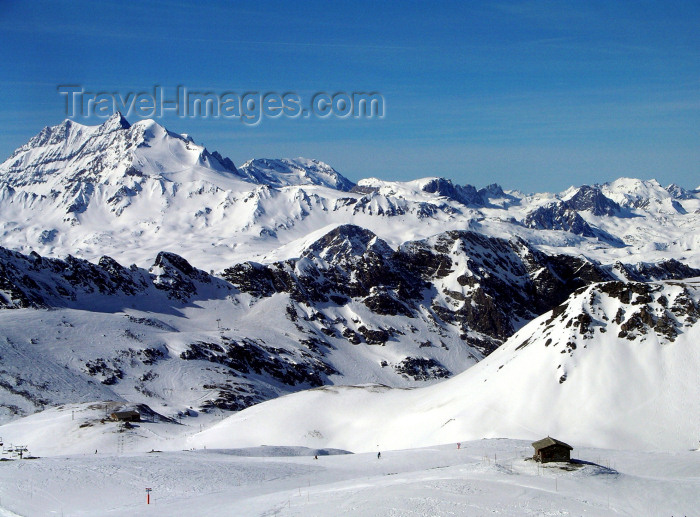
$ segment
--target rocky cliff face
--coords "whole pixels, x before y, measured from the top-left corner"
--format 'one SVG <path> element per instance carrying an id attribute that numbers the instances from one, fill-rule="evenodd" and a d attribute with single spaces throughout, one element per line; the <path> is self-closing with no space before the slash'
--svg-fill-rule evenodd
<path id="1" fill-rule="evenodd" d="M 620 212 L 621 208 L 618 204 L 604 195 L 599 187 L 583 186 L 576 190 L 575 194 L 566 200 L 564 204 L 567 208 L 577 211 L 588 211 L 595 216 L 613 216 Z"/>
<path id="2" fill-rule="evenodd" d="M 159 254 L 149 271 L 133 266 L 127 269 L 108 256 L 102 257 L 96 264 L 69 256 L 64 260 L 41 257 L 35 253 L 24 255 L 0 247 L 0 308 L 71 308 L 88 309 L 97 300 L 103 304 L 117 307 L 127 299 L 139 303 L 146 299 L 151 299 L 154 305 L 166 303 L 168 299 L 176 299 L 185 303 L 198 293 L 203 292 L 203 286 L 212 286 L 225 292 L 233 292 L 233 287 L 193 267 L 179 256 L 164 252 Z"/>
<path id="3" fill-rule="evenodd" d="M 523 241 L 498 239 L 467 231 L 447 232 L 425 240 L 405 243 L 396 252 L 370 231 L 351 225 L 344 225 L 333 230 L 307 248 L 300 258 L 266 265 L 247 262 L 225 269 L 223 277 L 241 290 L 257 297 L 268 297 L 278 293 L 287 293 L 297 303 L 312 305 L 320 310 L 329 305 L 342 306 L 354 300 L 377 314 L 427 319 L 446 332 L 457 332 L 460 338 L 484 354 L 489 353 L 524 323 L 558 305 L 577 289 L 591 283 L 619 278 L 636 279 L 686 278 L 700 273 L 671 261 L 652 266 L 643 264 L 617 271 L 582 258 L 562 255 L 551 256 L 536 250 Z M 363 342 L 362 332 L 345 327 L 336 330 Z"/>

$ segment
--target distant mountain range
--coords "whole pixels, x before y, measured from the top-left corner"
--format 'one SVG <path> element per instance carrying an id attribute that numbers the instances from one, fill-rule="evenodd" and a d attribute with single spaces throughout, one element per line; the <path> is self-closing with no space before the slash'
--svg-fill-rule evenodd
<path id="1" fill-rule="evenodd" d="M 176 253 L 204 269 L 219 271 L 247 259 L 266 263 L 297 257 L 306 242 L 341 224 L 353 224 L 372 231 L 395 249 L 405 241 L 423 239 L 447 230 L 470 230 L 492 237 L 519 238 L 540 249 L 585 256 L 605 264 L 651 262 L 673 258 L 700 268 L 700 260 L 694 252 L 700 243 L 700 192 L 673 185 L 664 188 L 656 182 L 623 178 L 610 183 L 571 188 L 560 194 L 525 194 L 491 185 L 479 189 L 437 177 L 405 182 L 364 179 L 355 184 L 324 163 L 306 159 L 256 159 L 237 167 L 231 160 L 194 143 L 193 138 L 172 133 L 150 119 L 130 125 L 119 113 L 99 126 L 85 126 L 68 120 L 57 126 L 45 128 L 0 165 L 0 245 L 19 251 L 57 257 L 72 255 L 91 260 L 107 254 L 122 263 L 146 266 L 163 249 Z"/>

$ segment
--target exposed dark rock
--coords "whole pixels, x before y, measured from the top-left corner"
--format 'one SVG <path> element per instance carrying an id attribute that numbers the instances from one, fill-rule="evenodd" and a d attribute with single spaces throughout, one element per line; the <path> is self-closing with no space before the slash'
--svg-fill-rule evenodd
<path id="1" fill-rule="evenodd" d="M 619 213 L 621 208 L 618 204 L 604 195 L 598 187 L 594 186 L 593 187 L 584 185 L 577 190 L 575 194 L 563 203 L 567 208 L 577 211 L 591 211 L 592 215 L 599 216 L 613 216 Z"/>
<path id="2" fill-rule="evenodd" d="M 240 264 L 226 270 L 224 276 L 241 290 L 259 296 L 268 296 L 277 292 L 287 292 L 296 302 L 311 304 L 332 302 L 342 306 L 354 299 L 361 302 L 376 314 L 414 317 L 424 311 L 427 302 L 437 325 L 458 323 L 464 338 L 474 331 L 482 335 L 468 343 L 487 354 L 517 329 L 516 322 L 526 321 L 559 305 L 576 290 L 592 283 L 609 281 L 614 278 L 608 269 L 584 258 L 565 255 L 547 255 L 532 248 L 522 240 L 504 240 L 469 231 L 449 231 L 430 239 L 405 243 L 395 252 L 372 232 L 350 225 L 341 225 L 308 247 L 299 259 L 264 266 L 252 263 Z M 455 272 L 457 262 L 466 270 L 455 278 L 463 291 L 440 289 L 440 297 L 435 284 Z M 625 297 L 626 284 L 606 287 L 616 296 Z M 642 277 L 652 269 L 634 270 L 635 277 Z M 384 337 L 370 336 L 369 343 L 385 342 Z M 691 271 L 672 265 L 677 274 Z M 553 317 L 557 317 L 565 307 L 554 310 Z M 358 339 L 348 333 L 353 342 Z"/>
<path id="3" fill-rule="evenodd" d="M 214 283 L 213 277 L 193 267 L 176 254 L 162 252 L 158 255 L 151 274 L 134 266 L 125 268 L 109 257 L 103 257 L 95 264 L 70 256 L 63 260 L 39 257 L 35 252 L 27 256 L 0 247 L 0 308 L 31 307 L 80 307 L 81 301 L 92 295 L 101 294 L 106 302 L 111 299 L 118 307 L 123 296 L 135 298 L 155 288 L 165 293 L 168 298 L 186 301 L 198 292 L 199 285 Z M 232 287 L 217 279 L 216 286 L 231 291 Z"/>
<path id="4" fill-rule="evenodd" d="M 279 279 L 270 268 L 254 262 L 245 262 L 226 269 L 224 271 L 222 275 L 224 279 L 237 286 L 241 291 L 246 292 L 259 297 L 269 296 L 279 291 L 283 291 L 289 288 L 286 284 L 278 284 Z"/>
<path id="5" fill-rule="evenodd" d="M 687 324 L 694 324 L 700 317 L 700 307 L 696 305 L 685 288 L 673 301 L 673 303 L 670 308 L 672 314 L 677 317 L 684 317 Z"/>
<path id="6" fill-rule="evenodd" d="M 101 382 L 106 385 L 114 385 L 124 376 L 124 372 L 116 365 L 114 361 L 110 361 L 109 363 L 102 358 L 97 358 L 97 359 L 86 362 L 84 367 L 87 374 L 94 377 L 101 377 Z"/>
<path id="7" fill-rule="evenodd" d="M 462 186 L 453 184 L 449 179 L 441 178 L 434 178 L 422 186 L 422 191 L 428 193 L 432 193 L 449 198 L 462 204 L 467 205 L 483 206 L 485 201 L 476 188 L 470 185 L 466 185 Z"/>
<path id="8" fill-rule="evenodd" d="M 598 286 L 598 290 L 609 295 L 610 296 L 619 300 L 624 304 L 630 304 L 634 295 L 644 296 L 648 296 L 652 290 L 658 290 L 658 287 L 654 287 L 648 284 L 636 282 L 627 282 L 614 281 L 604 283 Z"/>
<path id="9" fill-rule="evenodd" d="M 658 318 L 654 326 L 654 330 L 660 334 L 664 336 L 670 341 L 674 341 L 677 336 L 679 332 L 678 327 L 676 320 L 665 311 L 664 311 L 663 315 Z"/>
<path id="10" fill-rule="evenodd" d="M 628 266 L 624 267 L 628 279 L 642 282 L 681 279 L 690 278 L 700 276 L 700 269 L 692 268 L 674 259 L 667 260 L 656 263 L 640 263 L 633 266 Z"/>
<path id="11" fill-rule="evenodd" d="M 450 377 L 451 373 L 437 361 L 431 358 L 407 357 L 394 367 L 395 371 L 400 374 L 418 380 L 432 380 Z"/>
<path id="12" fill-rule="evenodd" d="M 378 314 L 385 315 L 401 315 L 411 317 L 412 315 L 411 311 L 402 303 L 397 300 L 387 292 L 380 292 L 365 298 L 363 302 L 369 309 Z"/>
<path id="13" fill-rule="evenodd" d="M 358 328 L 359 333 L 363 336 L 368 345 L 383 345 L 389 340 L 390 336 L 386 330 L 382 329 L 369 329 L 363 325 Z"/>
<path id="14" fill-rule="evenodd" d="M 478 190 L 478 192 L 482 199 L 486 200 L 490 198 L 500 198 L 509 197 L 505 193 L 502 188 L 499 184 L 494 183 L 487 186 Z"/>
<path id="15" fill-rule="evenodd" d="M 580 334 L 584 335 L 590 332 L 590 326 L 592 322 L 591 315 L 585 312 L 578 315 L 575 322 L 574 321 L 574 326 L 578 327 Z"/>
<path id="16" fill-rule="evenodd" d="M 624 318 L 625 312 L 623 308 L 619 307 L 613 320 L 616 324 L 621 324 Z"/>
<path id="17" fill-rule="evenodd" d="M 524 221 L 524 225 L 530 228 L 552 230 L 562 230 L 586 237 L 594 237 L 597 235 L 584 219 L 574 210 L 568 207 L 565 203 L 559 202 L 539 207 L 528 213 Z"/>
<path id="18" fill-rule="evenodd" d="M 182 300 L 186 300 L 196 292 L 197 288 L 194 282 L 207 283 L 211 282 L 209 275 L 202 271 L 196 269 L 189 264 L 186 260 L 179 256 L 172 253 L 164 252 L 160 252 L 150 270 L 153 280 L 153 285 L 158 289 L 166 291 L 169 297 Z"/>
<path id="19" fill-rule="evenodd" d="M 349 328 L 345 328 L 342 333 L 342 336 L 346 339 L 351 343 L 355 345 L 360 344 L 362 341 L 360 335 L 356 332 Z"/>
<path id="20" fill-rule="evenodd" d="M 264 373 L 285 384 L 292 386 L 303 384 L 312 387 L 321 386 L 326 376 L 337 372 L 330 366 L 314 356 L 298 356 L 285 349 L 271 347 L 249 339 L 239 342 L 223 338 L 221 343 L 199 342 L 190 344 L 187 350 L 180 354 L 180 358 L 186 360 L 202 360 L 223 365 L 241 374 L 260 374 Z"/>
<path id="21" fill-rule="evenodd" d="M 620 331 L 617 336 L 621 338 L 626 338 L 631 340 L 635 339 L 636 334 L 646 334 L 648 327 L 653 327 L 655 323 L 654 317 L 653 316 L 646 305 L 641 307 L 639 311 L 632 314 L 620 327 Z"/>
<path id="22" fill-rule="evenodd" d="M 250 385 L 239 383 L 227 383 L 223 384 L 206 384 L 202 386 L 205 389 L 217 391 L 217 396 L 206 400 L 199 408 L 206 413 L 212 411 L 214 408 L 222 410 L 233 411 L 240 411 L 257 403 L 266 399 L 265 395 L 256 390 Z"/>

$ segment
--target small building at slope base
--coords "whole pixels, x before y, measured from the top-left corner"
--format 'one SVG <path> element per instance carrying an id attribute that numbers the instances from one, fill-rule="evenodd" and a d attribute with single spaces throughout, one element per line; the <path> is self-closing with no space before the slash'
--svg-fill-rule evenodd
<path id="1" fill-rule="evenodd" d="M 134 410 L 126 410 L 124 411 L 116 411 L 110 414 L 111 420 L 121 422 L 141 422 L 141 416 L 139 412 Z"/>
<path id="2" fill-rule="evenodd" d="M 542 463 L 553 462 L 568 462 L 571 460 L 570 453 L 573 447 L 563 442 L 550 437 L 548 437 L 532 443 L 536 453 L 533 455 L 533 459 Z"/>

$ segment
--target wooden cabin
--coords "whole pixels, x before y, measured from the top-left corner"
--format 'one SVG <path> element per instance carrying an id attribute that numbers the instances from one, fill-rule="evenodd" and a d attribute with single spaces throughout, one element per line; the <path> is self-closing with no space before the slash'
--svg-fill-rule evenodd
<path id="1" fill-rule="evenodd" d="M 532 443 L 536 453 L 533 455 L 533 459 L 542 463 L 553 462 L 568 462 L 571 460 L 570 453 L 573 447 L 565 443 L 550 437 L 548 437 Z"/>
<path id="2" fill-rule="evenodd" d="M 128 410 L 124 411 L 117 411 L 110 414 L 110 418 L 114 421 L 127 422 L 140 422 L 141 420 L 139 412 L 134 410 Z"/>

